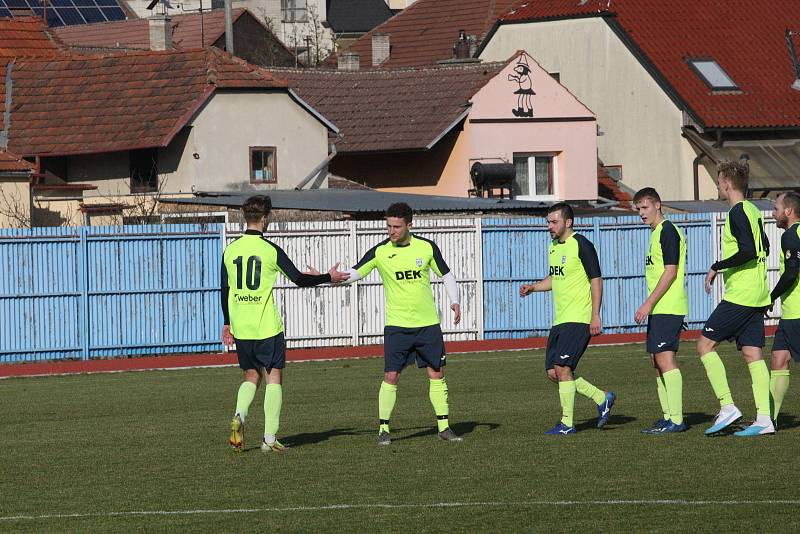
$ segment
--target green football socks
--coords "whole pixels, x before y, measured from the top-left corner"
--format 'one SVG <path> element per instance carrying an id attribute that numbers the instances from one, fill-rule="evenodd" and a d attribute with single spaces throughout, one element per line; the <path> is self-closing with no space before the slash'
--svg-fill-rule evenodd
<path id="1" fill-rule="evenodd" d="M 429 379 L 429 397 L 434 409 L 437 420 L 438 431 L 441 432 L 449 427 L 449 418 L 448 389 L 446 381 L 443 377 L 442 379 Z"/>
<path id="2" fill-rule="evenodd" d="M 249 408 L 255 396 L 257 389 L 257 385 L 248 381 L 244 381 L 240 386 L 237 397 L 236 409 L 235 414 L 239 414 L 243 423 L 248 413 Z"/>
<path id="3" fill-rule="evenodd" d="M 705 368 L 709 381 L 716 396 L 722 406 L 734 403 L 728 383 L 724 365 L 717 352 L 709 352 L 701 357 L 701 361 Z"/>
<path id="4" fill-rule="evenodd" d="M 605 392 L 599 389 L 581 377 L 574 380 L 576 392 L 594 401 L 598 406 L 605 401 Z"/>
<path id="5" fill-rule="evenodd" d="M 658 397 L 662 411 L 662 417 L 665 421 L 670 420 L 670 413 L 668 401 L 667 396 L 667 391 L 664 382 L 663 378 L 661 376 L 657 376 L 656 379 L 657 385 L 657 389 Z"/>
<path id="6" fill-rule="evenodd" d="M 772 417 L 773 421 L 777 421 L 781 406 L 786 393 L 789 387 L 790 381 L 790 372 L 787 368 L 783 370 L 772 370 L 770 377 L 770 391 L 773 403 Z"/>
<path id="7" fill-rule="evenodd" d="M 683 383 L 681 371 L 677 368 L 662 374 L 662 377 L 667 401 L 669 417 L 664 420 L 669 420 L 679 426 L 683 421 L 682 394 L 682 387 Z"/>
<path id="8" fill-rule="evenodd" d="M 277 433 L 279 426 L 280 417 L 282 402 L 282 388 L 281 384 L 266 384 L 264 410 L 265 418 L 265 437 L 273 438 Z"/>
<path id="9" fill-rule="evenodd" d="M 568 427 L 573 427 L 574 425 L 573 417 L 574 413 L 574 404 L 576 389 L 575 381 L 569 380 L 571 381 L 560 381 L 558 384 L 559 394 L 562 410 L 562 415 L 561 422 Z"/>
<path id="10" fill-rule="evenodd" d="M 379 392 L 379 408 L 380 430 L 381 431 L 389 432 L 389 421 L 396 401 L 397 389 L 397 385 L 388 384 L 384 380 L 381 384 Z"/>
<path id="11" fill-rule="evenodd" d="M 770 377 L 768 368 L 764 360 L 758 360 L 748 364 L 748 368 L 752 379 L 752 388 L 758 415 L 770 416 Z"/>

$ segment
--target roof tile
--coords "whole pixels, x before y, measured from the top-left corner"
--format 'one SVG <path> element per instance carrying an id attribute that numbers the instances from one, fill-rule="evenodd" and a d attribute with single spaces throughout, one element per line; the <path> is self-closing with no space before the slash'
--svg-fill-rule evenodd
<path id="1" fill-rule="evenodd" d="M 618 25 L 656 68 L 705 127 L 714 128 L 800 127 L 800 92 L 789 88 L 795 77 L 785 37 L 785 28 L 800 28 L 800 11 L 797 0 L 720 0 L 655 2 L 647 0 L 615 0 L 609 4 L 608 0 L 589 0 L 584 6 L 573 0 L 536 0 L 505 14 L 501 21 L 513 23 L 563 17 L 604 16 Z M 713 58 L 731 76 L 741 92 L 714 93 L 691 68 L 686 60 L 691 58 Z"/>

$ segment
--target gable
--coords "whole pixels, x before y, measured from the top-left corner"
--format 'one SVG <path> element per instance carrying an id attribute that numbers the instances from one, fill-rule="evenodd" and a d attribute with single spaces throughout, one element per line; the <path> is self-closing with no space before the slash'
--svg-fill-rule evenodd
<path id="1" fill-rule="evenodd" d="M 535 59 L 522 50 L 509 60 L 504 68 L 473 96 L 470 120 L 491 119 L 512 119 L 525 118 L 547 120 L 553 119 L 576 118 L 591 120 L 595 118 L 594 114 L 570 92 L 550 75 Z M 514 114 L 522 97 L 523 110 L 525 107 L 527 95 L 532 106 L 532 117 L 522 117 Z"/>

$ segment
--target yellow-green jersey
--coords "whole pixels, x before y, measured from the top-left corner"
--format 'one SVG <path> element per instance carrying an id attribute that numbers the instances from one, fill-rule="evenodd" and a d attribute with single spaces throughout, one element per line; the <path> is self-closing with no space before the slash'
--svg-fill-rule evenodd
<path id="1" fill-rule="evenodd" d="M 565 323 L 591 323 L 592 313 L 591 279 L 602 277 L 595 246 L 581 234 L 573 233 L 562 242 L 556 240 L 552 240 L 549 247 L 549 275 L 552 281 L 552 288 L 555 312 L 553 325 Z"/>
<path id="2" fill-rule="evenodd" d="M 368 251 L 354 267 L 362 278 L 367 276 L 376 267 L 383 282 L 386 302 L 385 325 L 412 328 L 435 325 L 440 322 L 430 282 L 430 271 L 441 277 L 451 271 L 445 262 L 437 245 L 432 241 L 412 234 L 409 243 L 405 245 L 397 245 L 386 239 Z"/>
<path id="3" fill-rule="evenodd" d="M 249 229 L 243 235 L 229 244 L 224 251 L 221 272 L 222 305 L 225 324 L 231 326 L 231 333 L 236 339 L 249 340 L 260 340 L 269 338 L 283 332 L 283 322 L 273 299 L 273 290 L 279 271 L 290 280 L 302 288 L 332 281 L 329 274 L 317 275 L 309 275 L 301 273 L 280 247 L 264 238 L 261 232 Z"/>
<path id="4" fill-rule="evenodd" d="M 652 294 L 665 269 L 666 265 L 677 265 L 677 276 L 665 293 L 653 307 L 651 314 L 687 315 L 688 311 L 688 297 L 685 285 L 686 241 L 683 233 L 671 221 L 662 220 L 651 233 L 646 260 L 646 280 L 648 295 Z"/>
<path id="5" fill-rule="evenodd" d="M 781 276 L 771 294 L 771 301 L 781 298 L 781 319 L 800 319 L 800 274 L 800 223 L 795 223 L 785 231 L 781 239 L 781 246 L 780 269 Z"/>
<path id="6" fill-rule="evenodd" d="M 724 300 L 734 304 L 751 307 L 767 307 L 770 303 L 770 295 L 767 276 L 767 257 L 769 253 L 769 243 L 764 230 L 763 218 L 757 207 L 751 202 L 745 200 L 736 204 L 729 210 L 724 227 L 722 242 L 722 255 L 724 259 L 712 265 L 712 269 L 723 272 L 725 287 Z"/>

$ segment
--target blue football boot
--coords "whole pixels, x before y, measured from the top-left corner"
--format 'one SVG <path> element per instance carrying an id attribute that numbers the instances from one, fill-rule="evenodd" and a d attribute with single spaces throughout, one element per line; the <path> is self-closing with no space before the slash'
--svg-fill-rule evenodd
<path id="1" fill-rule="evenodd" d="M 559 421 L 553 428 L 545 433 L 545 435 L 563 435 L 572 434 L 576 432 L 576 428 L 574 426 L 570 427 L 564 424 L 563 422 Z"/>
<path id="2" fill-rule="evenodd" d="M 610 416 L 611 410 L 615 402 L 616 398 L 615 393 L 608 391 L 606 393 L 604 402 L 597 406 L 598 413 L 598 417 L 597 428 L 602 428 L 607 422 Z"/>

